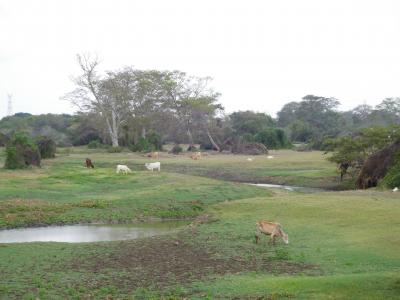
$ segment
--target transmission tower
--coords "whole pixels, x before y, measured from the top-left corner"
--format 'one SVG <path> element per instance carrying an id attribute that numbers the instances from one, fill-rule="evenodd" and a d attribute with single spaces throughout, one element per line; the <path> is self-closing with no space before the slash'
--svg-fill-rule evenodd
<path id="1" fill-rule="evenodd" d="M 7 96 L 8 96 L 7 113 L 8 117 L 9 116 L 13 115 L 12 102 L 12 94 L 8 94 Z"/>

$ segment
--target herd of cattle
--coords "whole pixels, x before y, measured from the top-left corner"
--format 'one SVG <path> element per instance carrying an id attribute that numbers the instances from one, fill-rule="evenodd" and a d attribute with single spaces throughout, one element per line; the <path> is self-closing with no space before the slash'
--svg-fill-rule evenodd
<path id="1" fill-rule="evenodd" d="M 145 163 L 145 168 L 151 171 L 157 170 L 160 171 L 161 169 L 161 163 L 159 162 L 155 162 L 153 163 Z M 127 174 L 132 172 L 130 168 L 126 165 L 124 165 L 118 164 L 116 168 L 116 173 L 119 174 L 117 173 Z M 207 153 L 195 152 L 190 157 L 191 159 L 196 160 L 200 159 L 203 156 L 207 156 L 208 154 Z M 159 158 L 159 152 L 150 152 L 145 155 L 146 157 L 153 158 Z M 86 158 L 85 164 L 86 168 L 94 168 L 94 166 L 90 158 Z"/>
<path id="2" fill-rule="evenodd" d="M 276 236 L 282 238 L 283 242 L 287 244 L 289 243 L 288 236 L 283 230 L 282 226 L 278 223 L 263 220 L 256 223 L 256 231 L 255 235 L 256 243 L 258 243 L 261 238 L 262 234 L 270 236 L 272 244 L 273 242 L 274 244 Z M 126 174 L 133 172 L 127 165 L 118 164 L 116 168 L 116 173 Z M 156 170 L 161 171 L 161 162 L 154 162 L 152 163 L 145 163 L 145 168 L 152 171 Z M 203 156 L 209 155 L 206 153 L 196 152 L 192 154 L 191 153 L 190 158 L 194 160 L 199 160 Z M 159 159 L 159 152 L 150 152 L 145 155 L 146 157 Z M 95 168 L 90 158 L 86 158 L 85 166 L 88 168 Z M 253 157 L 245 159 L 249 162 L 253 161 Z M 270 159 L 274 158 L 273 156 L 269 156 L 266 158 Z"/>

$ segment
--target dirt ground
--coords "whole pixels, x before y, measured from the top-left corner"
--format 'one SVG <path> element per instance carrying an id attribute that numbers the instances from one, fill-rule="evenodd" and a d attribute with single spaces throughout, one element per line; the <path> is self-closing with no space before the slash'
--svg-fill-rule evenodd
<path id="1" fill-rule="evenodd" d="M 156 237 L 138 241 L 122 242 L 110 255 L 79 260 L 74 263 L 72 268 L 77 271 L 104 275 L 100 281 L 96 279 L 95 287 L 111 284 L 123 290 L 134 290 L 139 287 L 152 287 L 161 288 L 178 283 L 183 284 L 206 278 L 229 273 L 237 273 L 247 271 L 262 271 L 277 274 L 293 274 L 315 270 L 314 266 L 282 261 L 246 261 L 239 258 L 227 260 L 214 258 L 212 253 L 207 252 L 205 248 L 199 248 L 186 244 L 180 240 L 171 240 L 164 237 Z M 94 285 L 88 282 L 84 285 Z M 114 274 L 111 278 L 108 274 Z M 118 273 L 118 279 L 114 275 Z"/>

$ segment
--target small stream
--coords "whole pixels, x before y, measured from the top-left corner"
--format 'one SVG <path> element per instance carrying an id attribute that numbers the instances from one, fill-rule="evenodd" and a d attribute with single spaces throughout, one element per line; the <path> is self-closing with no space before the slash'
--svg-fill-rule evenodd
<path id="1" fill-rule="evenodd" d="M 289 191 L 294 191 L 306 193 L 314 193 L 327 191 L 325 190 L 320 188 L 304 187 L 294 186 L 284 185 L 274 184 L 254 183 L 248 183 L 246 184 L 250 185 L 267 188 L 274 188 L 283 189 Z"/>
<path id="2" fill-rule="evenodd" d="M 4 230 L 0 230 L 0 243 L 14 243 L 37 242 L 65 242 L 70 243 L 93 242 L 107 241 L 128 240 L 161 235 L 176 232 L 189 223 L 186 221 L 163 221 L 159 222 L 132 224 L 95 224 L 77 225 L 55 226 L 31 228 L 27 228 Z"/>

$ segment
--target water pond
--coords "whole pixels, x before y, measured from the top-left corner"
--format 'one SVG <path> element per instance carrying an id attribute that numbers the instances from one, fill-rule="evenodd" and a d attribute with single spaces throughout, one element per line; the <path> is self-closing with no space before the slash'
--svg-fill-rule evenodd
<path id="1" fill-rule="evenodd" d="M 37 242 L 64 242 L 71 243 L 92 242 L 107 241 L 128 240 L 172 233 L 177 231 L 187 225 L 188 221 L 165 221 L 159 222 L 133 224 L 94 224 L 78 225 L 56 226 L 4 230 L 0 230 L 0 243 L 14 243 Z"/>
<path id="2" fill-rule="evenodd" d="M 247 183 L 250 185 L 267 188 L 274 188 L 283 189 L 289 191 L 295 191 L 307 193 L 314 193 L 326 191 L 326 190 L 318 188 L 305 187 L 293 186 L 285 185 L 273 184 L 253 183 Z"/>

